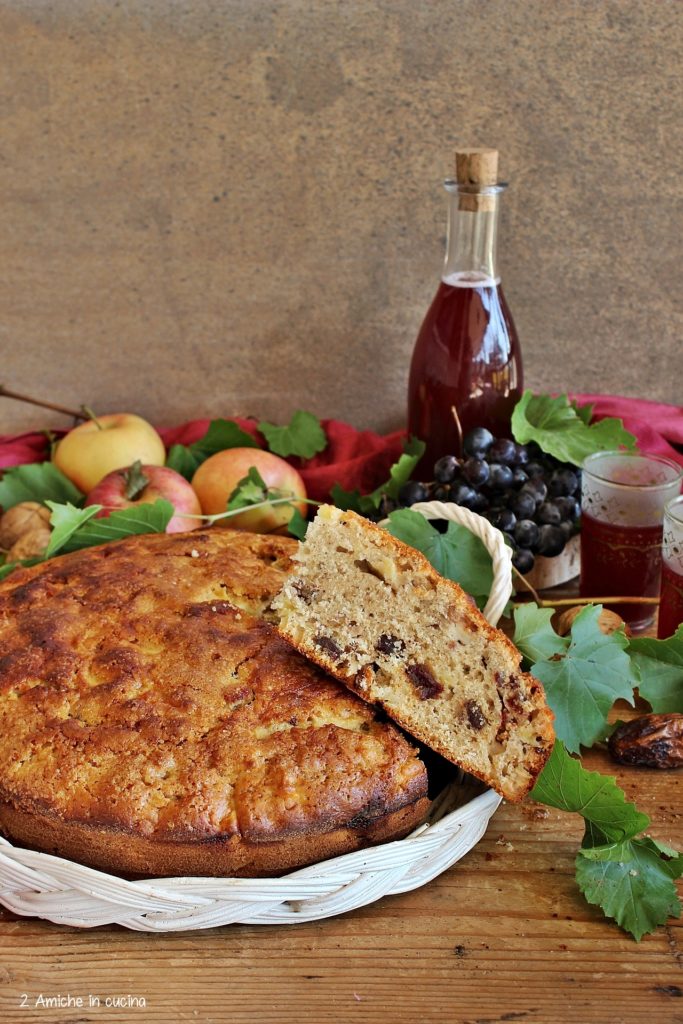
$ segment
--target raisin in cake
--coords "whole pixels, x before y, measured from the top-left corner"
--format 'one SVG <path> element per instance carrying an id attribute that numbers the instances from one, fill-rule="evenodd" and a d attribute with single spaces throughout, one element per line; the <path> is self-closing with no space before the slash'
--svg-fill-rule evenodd
<path id="1" fill-rule="evenodd" d="M 0 830 L 12 840 L 109 870 L 138 875 L 270 875 L 385 840 L 402 837 L 424 818 L 428 808 L 426 770 L 409 741 L 391 724 L 377 719 L 374 710 L 291 648 L 264 618 L 289 569 L 294 540 L 217 529 L 174 535 L 145 535 L 70 554 L 13 574 L 0 585 Z"/>
<path id="2" fill-rule="evenodd" d="M 439 576 L 424 556 L 358 515 L 323 505 L 309 528 L 290 575 L 273 605 L 280 617 L 279 632 L 301 651 L 368 701 L 379 705 L 414 737 L 482 780 L 510 800 L 519 800 L 528 792 L 549 755 L 553 744 L 552 715 L 546 704 L 541 683 L 520 670 L 520 653 L 502 633 L 490 625 L 458 585 Z"/>

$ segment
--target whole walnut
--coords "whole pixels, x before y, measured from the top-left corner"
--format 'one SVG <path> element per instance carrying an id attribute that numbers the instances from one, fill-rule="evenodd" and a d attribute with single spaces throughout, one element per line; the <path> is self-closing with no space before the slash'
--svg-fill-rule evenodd
<path id="1" fill-rule="evenodd" d="M 8 561 L 18 561 L 25 559 L 42 556 L 49 544 L 51 533 L 49 526 L 44 523 L 22 534 L 9 550 L 7 555 Z"/>
<path id="2" fill-rule="evenodd" d="M 603 608 L 598 618 L 598 627 L 602 633 L 609 634 L 623 627 L 627 636 L 631 636 L 631 629 L 625 625 L 624 620 L 616 613 L 607 608 Z M 571 607 L 556 615 L 553 620 L 553 624 L 556 631 L 560 636 L 568 635 L 575 619 L 583 611 L 585 606 L 579 606 Z"/>
<path id="3" fill-rule="evenodd" d="M 50 516 L 50 509 L 34 501 L 26 501 L 17 504 L 5 512 L 0 518 L 0 549 L 9 550 L 25 534 L 35 529 L 48 527 Z"/>

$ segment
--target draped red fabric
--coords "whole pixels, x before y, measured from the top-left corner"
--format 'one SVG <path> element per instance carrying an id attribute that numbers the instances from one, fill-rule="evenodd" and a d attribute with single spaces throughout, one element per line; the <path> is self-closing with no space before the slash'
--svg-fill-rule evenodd
<path id="1" fill-rule="evenodd" d="M 358 489 L 362 493 L 367 493 L 387 479 L 390 467 L 399 457 L 403 449 L 404 431 L 399 431 L 383 436 L 370 431 L 359 431 L 347 424 L 336 420 L 322 420 L 328 439 L 326 450 L 309 460 L 294 458 L 288 460 L 297 468 L 304 480 L 309 498 L 319 501 L 328 498 L 332 486 L 337 483 L 346 490 Z M 174 429 L 160 431 L 165 443 L 169 446 L 176 443 L 188 444 L 205 434 L 209 420 L 198 420 Z M 264 441 L 253 422 L 237 419 L 236 422 L 263 445 Z"/>
<path id="2" fill-rule="evenodd" d="M 598 420 L 608 417 L 622 418 L 625 428 L 635 435 L 640 450 L 645 453 L 664 455 L 683 465 L 683 407 L 658 403 L 643 399 L 636 399 L 600 394 L 574 394 L 569 396 L 580 405 L 594 404 L 593 417 Z"/>
<path id="3" fill-rule="evenodd" d="M 370 492 L 387 478 L 390 467 L 400 456 L 405 435 L 401 430 L 383 436 L 371 431 L 360 431 L 341 421 L 329 419 L 322 422 L 330 442 L 324 452 L 305 462 L 294 458 L 290 460 L 302 473 L 310 498 L 325 501 L 333 484 L 337 483 L 346 490 L 358 489 L 363 493 Z M 572 398 L 583 404 L 594 404 L 594 418 L 601 419 L 607 416 L 616 416 L 623 419 L 625 427 L 636 436 L 639 448 L 644 452 L 666 455 L 683 465 L 683 407 L 652 402 L 647 400 L 595 394 L 573 394 Z M 37 431 L 13 436 L 0 437 L 0 469 L 29 462 L 41 461 L 48 457 L 48 439 L 45 433 Z M 209 424 L 209 419 L 198 419 L 170 428 L 160 429 L 161 436 L 168 447 L 176 443 L 189 444 L 203 436 Z M 263 440 L 253 420 L 236 419 L 237 423 L 263 445 Z"/>

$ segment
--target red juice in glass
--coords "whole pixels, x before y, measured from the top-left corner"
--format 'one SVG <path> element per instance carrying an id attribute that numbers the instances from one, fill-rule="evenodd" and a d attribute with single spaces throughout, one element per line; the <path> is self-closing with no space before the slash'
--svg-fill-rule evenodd
<path id="1" fill-rule="evenodd" d="M 662 569 L 661 593 L 658 626 L 658 638 L 663 639 L 672 636 L 676 631 L 679 625 L 683 623 L 683 574 L 679 574 L 664 563 Z"/>
<path id="2" fill-rule="evenodd" d="M 662 577 L 657 637 L 662 639 L 672 636 L 683 621 L 683 497 L 679 497 L 668 504 L 665 510 L 664 519 L 662 555 Z"/>
<path id="3" fill-rule="evenodd" d="M 613 595 L 658 598 L 660 585 L 662 526 L 638 527 L 618 526 L 602 522 L 583 511 L 581 519 L 581 594 L 586 597 Z M 647 622 L 653 618 L 655 605 L 610 604 L 608 606 L 632 626 L 637 626 L 640 621 Z"/>
<path id="4" fill-rule="evenodd" d="M 656 598 L 659 593 L 661 574 L 664 507 L 680 490 L 681 468 L 671 461 L 662 457 L 637 455 L 623 452 L 601 452 L 588 457 L 583 463 L 582 497 L 580 593 L 584 597 L 615 597 Z M 645 628 L 653 620 L 656 604 L 623 602 L 604 602 L 614 610 L 635 630 Z"/>

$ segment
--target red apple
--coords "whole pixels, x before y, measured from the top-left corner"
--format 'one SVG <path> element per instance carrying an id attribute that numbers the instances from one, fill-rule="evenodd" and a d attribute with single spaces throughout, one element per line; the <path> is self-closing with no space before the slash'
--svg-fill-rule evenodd
<path id="1" fill-rule="evenodd" d="M 223 521 L 229 527 L 263 533 L 285 530 L 295 507 L 305 516 L 307 508 L 306 504 L 295 499 L 306 499 L 306 491 L 304 483 L 298 472 L 284 460 L 274 454 L 255 448 L 231 448 L 217 453 L 206 460 L 197 470 L 192 480 L 192 485 L 199 498 L 203 512 L 208 515 L 226 511 L 228 499 L 241 480 L 247 476 L 251 467 L 255 467 L 268 488 L 277 489 L 292 497 L 294 502 L 249 509 Z"/>
<path id="2" fill-rule="evenodd" d="M 190 483 L 175 471 L 166 467 L 136 463 L 126 469 L 118 469 L 106 475 L 87 495 L 85 506 L 99 504 L 105 507 L 96 517 L 107 517 L 112 510 L 127 508 L 146 503 L 153 503 L 158 499 L 167 499 L 176 511 L 166 528 L 166 533 L 187 532 L 204 525 L 201 520 L 187 517 L 201 515 L 202 511 L 199 500 Z"/>
<path id="3" fill-rule="evenodd" d="M 55 465 L 82 491 L 87 494 L 110 472 L 129 466 L 138 460 L 145 465 L 163 466 L 165 459 L 165 450 L 162 440 L 151 424 L 135 414 L 123 413 L 106 415 L 85 422 L 72 429 L 57 445 L 52 458 Z"/>

